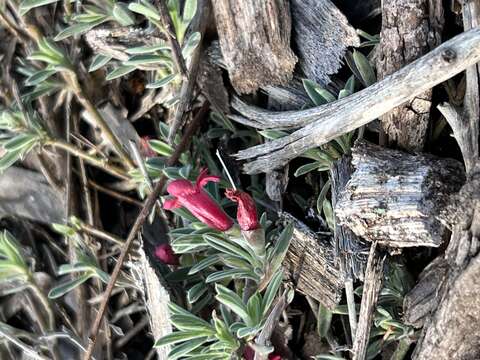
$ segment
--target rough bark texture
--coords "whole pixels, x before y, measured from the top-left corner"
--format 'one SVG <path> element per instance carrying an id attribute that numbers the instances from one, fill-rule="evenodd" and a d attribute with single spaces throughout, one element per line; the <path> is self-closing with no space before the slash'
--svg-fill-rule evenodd
<path id="1" fill-rule="evenodd" d="M 440 43 L 440 36 L 443 25 L 443 12 L 441 0 L 383 0 L 382 11 L 382 22 L 381 39 L 377 54 L 377 73 L 380 80 L 393 73 L 425 54 Z M 426 92 L 419 94 L 407 103 L 395 108 L 381 118 L 383 127 L 391 143 L 395 144 L 404 149 L 421 151 L 423 147 L 425 136 L 429 121 L 432 90 L 427 90 Z"/>
<path id="2" fill-rule="evenodd" d="M 351 231 L 348 227 L 341 225 L 337 216 L 336 220 L 335 235 L 336 250 L 341 262 L 342 267 L 348 276 L 363 280 L 369 249 L 369 245 Z M 332 206 L 335 207 L 345 189 L 347 183 L 351 176 L 353 169 L 350 156 L 345 156 L 336 162 L 331 171 Z"/>
<path id="3" fill-rule="evenodd" d="M 384 271 L 384 266 L 386 255 L 379 251 L 375 242 L 371 247 L 368 259 L 367 267 L 365 273 L 365 279 L 363 288 L 359 319 L 358 320 L 358 325 L 352 350 L 353 354 L 353 360 L 362 360 L 366 359 L 366 353 L 370 337 L 370 333 L 379 293 L 383 285 Z"/>
<path id="4" fill-rule="evenodd" d="M 342 224 L 346 225 L 356 234 L 369 241 L 374 241 L 393 247 L 428 246 L 438 246 L 442 243 L 445 228 L 436 217 L 446 203 L 449 195 L 459 189 L 462 184 L 463 172 L 461 164 L 454 160 L 437 158 L 425 155 L 411 155 L 395 150 L 390 150 L 365 142 L 358 142 L 353 151 L 353 163 L 356 169 L 347 185 L 345 190 L 336 206 L 335 211 Z"/>
<path id="5" fill-rule="evenodd" d="M 236 156 L 241 159 L 257 159 L 245 165 L 244 170 L 248 173 L 255 173 L 266 172 L 284 165 L 290 160 L 310 149 L 322 145 L 335 138 L 368 123 L 408 100 L 457 74 L 480 61 L 480 28 L 477 27 L 459 35 L 444 43 L 426 55 L 377 83 L 359 92 L 335 102 L 306 110 L 279 112 L 267 111 L 249 106 L 236 99 L 232 105 L 237 110 L 248 118 L 238 117 L 231 117 L 236 121 L 258 128 L 302 128 L 282 138 L 241 151 Z"/>
<path id="6" fill-rule="evenodd" d="M 289 4 L 288 0 L 212 0 L 222 53 L 232 84 L 239 93 L 251 93 L 255 91 L 261 86 L 275 84 L 284 84 L 291 79 L 294 67 L 297 59 L 290 47 L 291 20 Z"/>
<path id="7" fill-rule="evenodd" d="M 343 288 L 344 278 L 334 255 L 334 246 L 330 238 L 320 238 L 305 225 L 287 213 L 281 213 L 281 219 L 286 222 L 292 222 L 294 225 L 294 231 L 288 252 L 283 263 L 284 268 L 296 290 L 313 298 L 329 309 L 333 310 L 340 301 Z"/>
<path id="8" fill-rule="evenodd" d="M 293 23 L 293 35 L 295 44 L 298 51 L 299 63 L 302 70 L 308 78 L 324 86 L 330 82 L 329 75 L 334 74 L 338 71 L 342 64 L 342 59 L 348 46 L 357 46 L 361 43 L 355 30 L 349 23 L 347 19 L 335 5 L 329 0 L 292 0 L 291 4 Z"/>

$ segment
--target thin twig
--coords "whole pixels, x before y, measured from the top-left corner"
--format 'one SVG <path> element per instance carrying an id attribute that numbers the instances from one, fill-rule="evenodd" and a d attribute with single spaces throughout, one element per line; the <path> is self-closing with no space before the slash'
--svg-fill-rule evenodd
<path id="1" fill-rule="evenodd" d="M 158 198 L 162 192 L 167 180 L 166 176 L 162 176 L 157 183 L 152 191 L 147 198 L 144 206 L 140 212 L 122 248 L 122 251 L 118 259 L 105 292 L 92 328 L 91 341 L 88 347 L 87 352 L 83 358 L 85 360 L 89 360 L 94 350 L 100 325 L 106 310 L 107 305 L 113 289 L 129 250 L 133 242 L 154 206 Z M 193 135 L 198 128 L 200 123 L 207 113 L 209 108 L 209 103 L 206 101 L 186 130 L 182 139 L 171 156 L 167 161 L 167 166 L 172 166 L 178 161 L 181 155 L 186 149 L 190 142 Z"/>
<path id="2" fill-rule="evenodd" d="M 120 193 L 113 190 L 105 187 L 89 179 L 88 181 L 88 185 L 93 188 L 95 189 L 119 200 L 136 206 L 139 207 L 143 207 L 143 203 L 133 198 Z"/>

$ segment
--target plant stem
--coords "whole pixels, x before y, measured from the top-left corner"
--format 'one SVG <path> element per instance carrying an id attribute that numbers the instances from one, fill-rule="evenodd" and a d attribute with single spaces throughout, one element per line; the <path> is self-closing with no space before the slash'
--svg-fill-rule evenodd
<path id="1" fill-rule="evenodd" d="M 43 292 L 42 291 L 35 283 L 33 279 L 31 279 L 29 287 L 30 289 L 37 299 L 42 305 L 44 309 L 47 314 L 47 328 L 49 331 L 53 331 L 55 326 L 55 319 L 53 311 L 50 302 Z"/>
<path id="2" fill-rule="evenodd" d="M 135 167 L 135 166 L 127 152 L 123 148 L 121 143 L 117 139 L 100 113 L 90 100 L 86 95 L 78 80 L 78 78 L 76 74 L 72 72 L 64 72 L 62 74 L 65 80 L 77 98 L 78 101 L 91 116 L 102 133 L 114 148 L 121 159 L 126 165 L 129 170 Z"/>
<path id="3" fill-rule="evenodd" d="M 116 166 L 111 164 L 106 160 L 101 159 L 95 156 L 89 154 L 79 149 L 75 146 L 60 140 L 49 140 L 44 143 L 44 145 L 53 147 L 65 150 L 71 154 L 80 158 L 88 162 L 92 165 L 101 169 L 115 176 L 124 180 L 130 180 L 130 178 L 126 172 L 122 169 Z"/>

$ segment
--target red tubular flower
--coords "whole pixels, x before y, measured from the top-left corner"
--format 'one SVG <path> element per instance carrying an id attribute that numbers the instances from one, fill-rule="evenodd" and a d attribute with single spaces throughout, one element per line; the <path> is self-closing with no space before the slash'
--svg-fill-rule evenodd
<path id="1" fill-rule="evenodd" d="M 152 149 L 149 143 L 150 138 L 149 136 L 145 136 L 140 138 L 140 144 L 139 148 L 141 155 L 145 157 L 146 158 L 154 157 L 157 156 L 156 152 Z"/>
<path id="2" fill-rule="evenodd" d="M 255 356 L 255 352 L 251 347 L 247 346 L 248 347 L 245 347 L 243 354 L 244 359 L 247 360 L 254 360 Z M 270 353 L 268 356 L 268 360 L 282 360 L 281 356 L 274 353 Z"/>
<path id="3" fill-rule="evenodd" d="M 249 231 L 254 230 L 259 228 L 260 226 L 258 222 L 257 213 L 255 203 L 252 197 L 247 193 L 240 191 L 232 189 L 227 189 L 225 193 L 226 197 L 233 201 L 238 203 L 237 214 L 237 220 L 241 229 L 244 231 Z"/>
<path id="4" fill-rule="evenodd" d="M 161 244 L 155 248 L 155 256 L 163 263 L 169 265 L 179 265 L 179 261 L 178 257 L 173 251 L 172 247 L 168 244 Z"/>
<path id="5" fill-rule="evenodd" d="M 168 210 L 181 207 L 185 207 L 198 219 L 207 225 L 219 231 L 225 231 L 229 229 L 233 226 L 233 222 L 217 203 L 202 189 L 209 182 L 219 182 L 220 178 L 216 176 L 207 175 L 207 169 L 203 169 L 198 176 L 196 183 L 192 184 L 190 181 L 181 179 L 172 181 L 167 187 L 167 191 L 174 198 L 164 201 L 164 208 Z"/>

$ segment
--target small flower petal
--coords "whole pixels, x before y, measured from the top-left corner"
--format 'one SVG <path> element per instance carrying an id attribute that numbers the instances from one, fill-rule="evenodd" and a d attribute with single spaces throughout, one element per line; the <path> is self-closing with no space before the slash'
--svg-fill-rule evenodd
<path id="1" fill-rule="evenodd" d="M 173 198 L 169 199 L 166 199 L 163 204 L 163 208 L 167 210 L 171 210 L 173 209 L 180 208 L 181 206 L 181 205 L 178 200 L 179 199 Z"/>
<path id="2" fill-rule="evenodd" d="M 204 168 L 200 172 L 199 176 L 197 177 L 196 184 L 197 188 L 201 189 L 202 188 L 206 186 L 208 182 L 220 182 L 220 177 L 218 176 L 212 175 L 208 175 L 208 169 Z"/>

